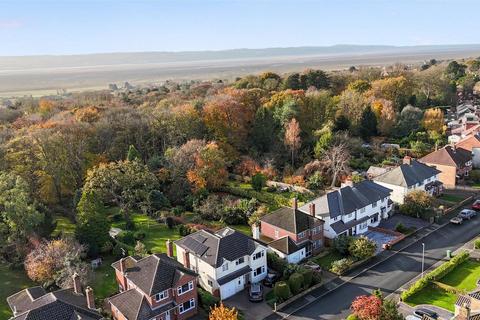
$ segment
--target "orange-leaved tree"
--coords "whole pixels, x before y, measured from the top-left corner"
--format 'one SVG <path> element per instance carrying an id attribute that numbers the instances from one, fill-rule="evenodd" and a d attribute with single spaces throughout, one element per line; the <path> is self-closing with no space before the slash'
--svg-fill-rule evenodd
<path id="1" fill-rule="evenodd" d="M 238 318 L 238 311 L 234 308 L 229 308 L 225 306 L 224 306 L 222 302 L 220 302 L 220 305 L 216 306 L 213 309 L 212 307 L 209 316 L 209 320 L 237 320 Z"/>

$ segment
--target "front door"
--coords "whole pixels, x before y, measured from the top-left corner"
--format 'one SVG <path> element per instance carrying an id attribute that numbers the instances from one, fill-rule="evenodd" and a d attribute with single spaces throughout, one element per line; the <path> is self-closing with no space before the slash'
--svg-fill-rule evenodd
<path id="1" fill-rule="evenodd" d="M 165 315 L 165 320 L 171 320 L 170 314 L 170 310 L 168 310 Z"/>

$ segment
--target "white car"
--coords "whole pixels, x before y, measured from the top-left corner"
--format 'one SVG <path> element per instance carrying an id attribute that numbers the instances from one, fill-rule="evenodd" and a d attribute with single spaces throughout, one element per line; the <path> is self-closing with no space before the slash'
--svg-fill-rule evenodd
<path id="1" fill-rule="evenodd" d="M 421 318 L 415 315 L 409 315 L 404 319 L 409 320 L 421 320 Z"/>

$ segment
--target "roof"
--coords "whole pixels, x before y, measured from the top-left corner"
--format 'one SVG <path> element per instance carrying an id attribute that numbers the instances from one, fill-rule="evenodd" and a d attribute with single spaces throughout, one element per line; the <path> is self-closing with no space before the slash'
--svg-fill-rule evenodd
<path id="1" fill-rule="evenodd" d="M 218 279 L 217 281 L 219 285 L 222 285 L 227 283 L 235 279 L 248 273 L 252 271 L 251 267 L 247 265 L 238 270 Z"/>
<path id="2" fill-rule="evenodd" d="M 225 260 L 234 261 L 241 257 L 252 254 L 261 243 L 248 236 L 229 227 L 225 227 L 213 233 L 206 230 L 201 230 L 175 241 L 176 245 L 188 251 L 198 257 L 203 261 L 214 267 L 218 267 L 222 265 Z"/>
<path id="3" fill-rule="evenodd" d="M 382 174 L 383 174 L 389 170 L 390 169 L 382 167 L 374 166 L 370 166 L 366 172 L 369 177 L 376 177 Z"/>
<path id="4" fill-rule="evenodd" d="M 286 236 L 282 237 L 269 243 L 268 245 L 274 249 L 275 249 L 285 254 L 289 255 L 296 252 L 300 249 L 290 237 Z"/>
<path id="5" fill-rule="evenodd" d="M 419 162 L 412 159 L 410 164 L 405 163 L 395 168 L 394 169 L 374 178 L 374 181 L 382 182 L 385 183 L 405 187 L 409 187 L 421 183 L 428 178 L 430 178 L 440 173 L 440 171 L 435 168 Z"/>
<path id="6" fill-rule="evenodd" d="M 424 163 L 431 164 L 443 165 L 448 166 L 453 166 L 459 168 L 464 167 L 466 163 L 472 159 L 471 152 L 462 148 L 456 148 L 448 145 L 427 155 L 419 160 Z"/>
<path id="7" fill-rule="evenodd" d="M 476 134 L 472 135 L 470 135 L 467 137 L 461 140 L 455 144 L 457 148 L 461 148 L 467 150 L 471 152 L 475 148 L 480 148 L 480 135 Z"/>
<path id="8" fill-rule="evenodd" d="M 289 207 L 284 207 L 277 210 L 272 213 L 261 218 L 260 220 L 267 223 L 292 233 L 297 234 L 305 231 L 312 228 L 317 218 L 300 210 Z"/>
<path id="9" fill-rule="evenodd" d="M 175 304 L 172 302 L 166 305 L 159 308 L 152 309 L 144 295 L 135 289 L 131 289 L 120 293 L 108 299 L 108 301 L 118 309 L 126 318 L 130 320 L 143 319 L 150 319 L 163 313 L 175 307 Z"/>
<path id="10" fill-rule="evenodd" d="M 366 216 L 360 219 L 354 219 L 346 223 L 342 220 L 335 222 L 331 224 L 331 228 L 337 233 L 335 234 L 339 234 L 349 229 L 374 217 L 378 216 L 378 213 L 373 214 L 375 215 L 370 216 Z"/>
<path id="11" fill-rule="evenodd" d="M 349 214 L 368 205 L 370 205 L 389 196 L 392 190 L 384 187 L 374 182 L 367 180 L 365 180 L 352 186 L 346 186 L 327 194 L 312 201 L 316 207 L 316 216 L 328 215 L 332 218 L 343 215 Z M 309 203 L 300 208 L 300 210 L 308 210 Z"/>
<path id="12" fill-rule="evenodd" d="M 163 254 L 154 254 L 137 260 L 132 257 L 127 257 L 125 262 L 127 268 L 125 273 L 125 277 L 146 294 L 150 296 L 168 289 L 174 287 L 180 278 L 185 275 L 197 276 L 196 273 L 184 267 L 177 261 L 162 253 Z M 115 269 L 120 270 L 120 260 L 112 264 Z"/>
<path id="13" fill-rule="evenodd" d="M 17 320 L 61 320 L 68 319 L 89 320 L 104 319 L 97 311 L 88 308 L 86 302 L 86 296 L 74 293 L 73 289 L 62 289 L 54 292 L 46 293 L 44 289 L 40 287 L 34 287 L 25 289 L 7 298 L 7 302 L 12 310 L 16 310 L 16 315 L 10 319 Z"/>

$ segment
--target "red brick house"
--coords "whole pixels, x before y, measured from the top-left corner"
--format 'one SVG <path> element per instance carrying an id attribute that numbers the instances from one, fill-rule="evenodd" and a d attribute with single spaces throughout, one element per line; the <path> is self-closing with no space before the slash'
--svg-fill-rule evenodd
<path id="1" fill-rule="evenodd" d="M 324 225 L 324 221 L 315 216 L 315 205 L 311 204 L 309 213 L 298 210 L 297 202 L 295 198 L 293 208 L 286 207 L 281 208 L 270 214 L 263 217 L 260 221 L 260 232 L 263 237 L 270 238 L 272 241 L 268 243 L 269 248 L 290 263 L 297 263 L 307 257 L 320 251 L 324 244 L 324 234 L 323 229 Z"/>
<path id="2" fill-rule="evenodd" d="M 197 313 L 197 273 L 183 267 L 180 263 L 164 254 L 155 254 L 139 259 L 130 256 L 111 264 L 116 273 L 116 279 L 120 289 L 120 293 L 108 299 L 111 308 L 111 312 L 114 319 L 123 320 L 181 320 L 189 318 Z M 171 249 L 172 244 L 169 243 Z"/>

